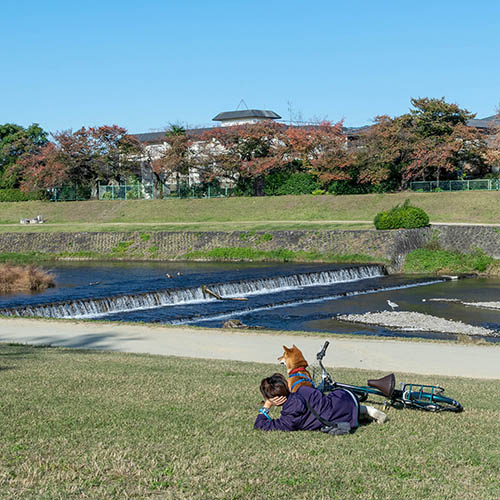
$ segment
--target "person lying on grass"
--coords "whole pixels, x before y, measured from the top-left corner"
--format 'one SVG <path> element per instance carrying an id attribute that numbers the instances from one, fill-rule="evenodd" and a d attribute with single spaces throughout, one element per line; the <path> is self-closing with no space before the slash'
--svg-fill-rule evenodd
<path id="1" fill-rule="evenodd" d="M 342 423 L 341 428 L 347 429 L 347 432 L 355 430 L 359 426 L 358 418 L 366 418 L 375 420 L 379 423 L 386 422 L 386 414 L 376 408 L 360 405 L 353 393 L 343 389 L 339 389 L 325 395 L 315 388 L 302 385 L 296 392 L 290 392 L 287 381 L 281 373 L 276 373 L 271 376 L 263 379 L 260 386 L 260 391 L 265 399 L 264 406 L 260 409 L 253 428 L 267 431 L 276 430 L 286 431 L 307 430 L 324 430 L 325 422 L 336 424 Z M 279 419 L 272 419 L 268 410 L 273 406 L 281 406 L 281 414 Z"/>

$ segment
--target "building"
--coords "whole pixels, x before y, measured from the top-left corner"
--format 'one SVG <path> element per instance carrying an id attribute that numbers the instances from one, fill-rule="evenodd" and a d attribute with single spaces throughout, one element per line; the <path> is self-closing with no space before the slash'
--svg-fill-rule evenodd
<path id="1" fill-rule="evenodd" d="M 220 122 L 221 127 L 249 124 L 254 124 L 260 121 L 281 119 L 281 116 L 274 112 L 269 110 L 257 110 L 254 109 L 250 110 L 241 110 L 222 112 L 216 115 L 212 120 Z"/>
<path id="2" fill-rule="evenodd" d="M 154 184 L 152 163 L 155 159 L 159 158 L 168 146 L 165 131 L 137 134 L 133 136 L 145 146 L 145 154 L 142 164 L 141 174 L 143 183 Z M 273 120 L 281 120 L 281 116 L 270 110 L 247 109 L 245 110 L 225 111 L 217 114 L 212 120 L 222 127 L 254 124 L 260 121 Z M 485 134 L 487 143 L 491 143 L 491 134 L 493 129 L 500 126 L 500 120 L 498 116 L 491 116 L 480 119 L 472 119 L 467 122 L 468 126 L 476 128 Z M 358 147 L 360 137 L 371 125 L 357 127 L 344 127 L 348 147 Z M 212 127 L 187 129 L 186 134 L 194 141 L 193 150 L 195 151 L 200 148 L 200 142 L 202 134 Z M 198 175 L 194 170 L 182 178 L 178 177 L 167 180 L 174 185 L 180 180 L 190 185 L 195 184 L 200 180 Z M 314 124 L 292 124 L 284 126 L 294 126 L 308 128 L 315 127 Z"/>

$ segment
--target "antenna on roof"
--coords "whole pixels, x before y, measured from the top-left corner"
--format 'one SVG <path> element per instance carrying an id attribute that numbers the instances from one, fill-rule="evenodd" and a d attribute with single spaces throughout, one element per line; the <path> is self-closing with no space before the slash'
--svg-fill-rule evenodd
<path id="1" fill-rule="evenodd" d="M 241 99 L 236 109 L 237 110 L 239 109 L 240 105 L 242 105 L 243 104 L 246 108 L 248 111 L 249 109 L 244 99 Z"/>

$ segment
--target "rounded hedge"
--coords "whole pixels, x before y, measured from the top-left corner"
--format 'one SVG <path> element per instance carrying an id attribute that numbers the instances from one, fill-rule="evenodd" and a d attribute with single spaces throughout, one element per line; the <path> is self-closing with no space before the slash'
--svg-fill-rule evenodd
<path id="1" fill-rule="evenodd" d="M 429 217 L 423 209 L 409 205 L 408 200 L 401 206 L 393 207 L 391 210 L 378 213 L 374 219 L 374 224 L 377 230 L 382 230 L 406 228 L 407 229 L 424 227 L 429 225 Z"/>

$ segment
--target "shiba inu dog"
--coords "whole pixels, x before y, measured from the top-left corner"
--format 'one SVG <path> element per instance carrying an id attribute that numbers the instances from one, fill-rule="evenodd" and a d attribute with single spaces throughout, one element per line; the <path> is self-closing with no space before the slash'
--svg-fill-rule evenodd
<path id="1" fill-rule="evenodd" d="M 307 371 L 308 363 L 300 350 L 294 344 L 291 349 L 283 346 L 284 351 L 283 355 L 278 358 L 279 363 L 286 365 L 288 374 L 288 384 L 290 392 L 296 392 L 302 386 L 315 387 L 308 370 Z M 374 407 L 365 405 L 359 405 L 359 414 L 361 419 L 373 420 L 380 424 L 385 423 L 388 419 L 387 415 L 383 412 Z"/>
<path id="2" fill-rule="evenodd" d="M 307 369 L 308 363 L 305 359 L 301 351 L 294 344 L 290 349 L 283 345 L 284 352 L 282 356 L 278 358 L 279 362 L 286 365 L 288 374 L 288 384 L 290 392 L 296 392 L 300 386 L 305 386 L 314 387 L 314 384 Z"/>

